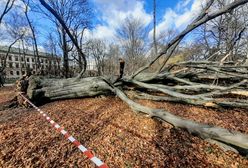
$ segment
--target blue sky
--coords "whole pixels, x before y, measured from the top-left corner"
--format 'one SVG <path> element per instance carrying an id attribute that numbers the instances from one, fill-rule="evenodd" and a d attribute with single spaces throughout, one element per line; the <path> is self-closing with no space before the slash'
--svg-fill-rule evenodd
<path id="1" fill-rule="evenodd" d="M 138 19 L 142 20 L 146 26 L 152 25 L 153 17 L 152 18 L 153 6 L 153 0 L 90 0 L 94 7 L 95 21 L 96 19 L 93 29 L 88 31 L 88 34 L 85 36 L 90 36 L 90 37 L 107 39 L 108 40 L 113 38 L 116 30 L 121 23 L 126 19 L 124 18 L 131 16 Z M 158 35 L 163 33 L 171 29 L 179 30 L 185 28 L 186 26 L 199 12 L 205 0 L 157 0 L 157 27 Z M 150 37 L 152 30 L 152 26 L 150 26 Z"/>
<path id="2" fill-rule="evenodd" d="M 149 29 L 149 37 L 151 40 L 152 34 L 152 28 L 153 18 L 152 14 L 153 10 L 153 0 L 89 0 L 93 7 L 92 12 L 93 10 L 94 16 L 93 23 L 94 23 L 92 28 L 86 31 L 85 37 L 90 38 L 99 38 L 103 39 L 107 41 L 113 41 L 115 37 L 115 33 L 118 28 L 123 22 L 127 17 L 131 16 L 135 18 L 140 19 Z M 157 35 L 159 35 L 168 32 L 168 30 L 172 29 L 176 31 L 180 31 L 187 26 L 187 25 L 197 14 L 201 10 L 202 4 L 207 0 L 157 0 Z M 51 30 L 51 24 L 48 20 L 41 17 L 36 13 L 29 13 L 32 19 L 37 26 L 39 32 L 39 36 L 38 38 L 40 46 L 45 42 L 45 37 Z"/>
<path id="3" fill-rule="evenodd" d="M 157 8 L 157 12 L 158 18 L 162 18 L 160 17 L 163 16 L 164 13 L 167 8 L 172 8 L 176 7 L 177 3 L 181 2 L 179 1 L 181 0 L 156 0 Z M 149 13 L 153 12 L 153 0 L 145 0 L 145 10 Z"/>

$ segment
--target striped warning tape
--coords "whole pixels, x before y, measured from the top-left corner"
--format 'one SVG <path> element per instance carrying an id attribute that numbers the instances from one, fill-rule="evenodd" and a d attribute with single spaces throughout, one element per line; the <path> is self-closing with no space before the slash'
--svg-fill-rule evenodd
<path id="1" fill-rule="evenodd" d="M 72 136 L 53 120 L 44 112 L 36 106 L 28 99 L 21 93 L 19 93 L 20 96 L 32 106 L 44 117 L 45 117 L 46 120 L 63 135 L 64 135 L 64 137 L 74 144 L 83 154 L 87 156 L 88 160 L 89 159 L 100 168 L 107 168 L 109 167 L 98 158 L 93 155 L 91 151 L 87 150 L 83 145 L 81 145 L 79 141 L 78 141 Z"/>

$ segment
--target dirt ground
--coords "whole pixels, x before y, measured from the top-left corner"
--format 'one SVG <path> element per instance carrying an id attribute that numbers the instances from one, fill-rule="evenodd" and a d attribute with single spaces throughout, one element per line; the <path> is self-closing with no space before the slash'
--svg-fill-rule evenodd
<path id="1" fill-rule="evenodd" d="M 148 118 L 143 115 L 134 113 L 127 105 L 115 97 L 108 97 L 104 98 L 91 98 L 57 101 L 39 107 L 50 115 L 52 119 L 62 126 L 85 146 L 92 151 L 111 168 L 156 167 L 156 168 L 169 167 L 181 167 L 185 168 L 190 167 L 248 168 L 248 159 L 232 152 L 224 152 L 218 146 L 210 144 L 205 141 L 182 130 L 176 130 L 171 125 Z M 0 167 L 72 167 L 95 167 L 77 148 L 51 127 L 51 125 L 33 109 L 17 108 L 0 111 Z M 248 134 L 248 115 L 247 111 L 238 109 L 217 111 L 215 110 L 178 104 L 144 101 L 138 101 L 150 107 L 163 108 L 173 113 L 183 117 L 204 123 L 211 124 L 238 131 Z M 15 91 L 10 87 L 0 88 L 0 106 L 13 97 Z"/>

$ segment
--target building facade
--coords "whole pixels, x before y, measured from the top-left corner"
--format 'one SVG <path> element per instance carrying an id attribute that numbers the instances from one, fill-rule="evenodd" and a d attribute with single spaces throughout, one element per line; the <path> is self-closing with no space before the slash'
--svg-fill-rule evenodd
<path id="1" fill-rule="evenodd" d="M 8 51 L 8 47 L 1 47 L 0 45 L 0 68 L 1 66 L 2 68 L 4 59 L 6 58 L 6 68 L 5 68 L 4 72 L 7 79 L 15 78 L 19 78 L 23 75 L 26 74 L 28 68 L 32 73 L 36 73 L 37 69 L 37 61 L 35 56 L 34 55 L 34 51 L 28 50 L 24 51 L 20 49 L 16 48 L 11 48 L 7 58 L 6 57 L 7 51 Z M 51 74 L 56 75 L 56 71 L 61 68 L 61 59 L 60 57 L 49 54 L 50 53 L 39 52 L 39 56 L 40 66 L 42 71 L 47 74 Z"/>

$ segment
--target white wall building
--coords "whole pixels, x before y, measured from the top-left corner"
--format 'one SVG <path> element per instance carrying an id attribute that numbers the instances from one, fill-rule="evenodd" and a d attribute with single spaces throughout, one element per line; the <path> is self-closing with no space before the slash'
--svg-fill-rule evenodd
<path id="1" fill-rule="evenodd" d="M 34 51 L 27 50 L 24 55 L 24 51 L 17 48 L 11 48 L 10 52 L 6 60 L 6 66 L 5 70 L 6 78 L 18 78 L 25 74 L 26 73 L 26 69 L 28 68 L 34 73 L 35 73 L 36 65 L 36 61 L 34 55 Z M 47 53 L 39 52 L 39 58 L 41 65 L 42 70 L 47 70 L 52 68 L 55 69 L 59 66 L 61 67 L 61 58 L 52 55 Z M 8 47 L 6 47 L 0 46 L 0 67 L 2 67 L 4 59 L 8 50 Z"/>

